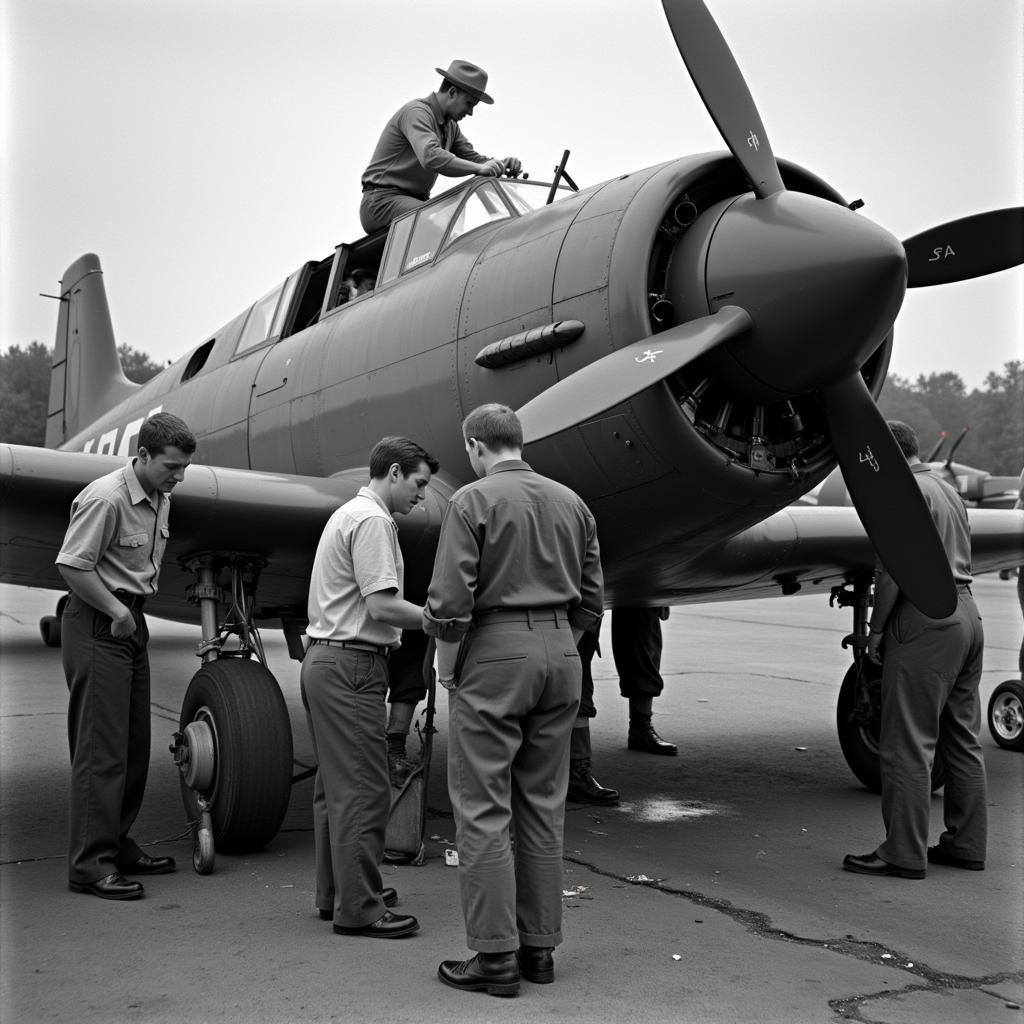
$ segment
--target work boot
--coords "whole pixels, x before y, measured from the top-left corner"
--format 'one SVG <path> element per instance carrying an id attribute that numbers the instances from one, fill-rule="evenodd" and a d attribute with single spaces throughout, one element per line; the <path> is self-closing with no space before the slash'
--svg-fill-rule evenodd
<path id="1" fill-rule="evenodd" d="M 653 754 L 669 756 L 676 756 L 678 752 L 677 746 L 662 739 L 652 726 L 652 714 L 641 715 L 631 712 L 630 717 L 627 744 L 629 749 Z"/>
<path id="2" fill-rule="evenodd" d="M 406 733 L 387 733 L 387 751 L 389 774 L 391 785 L 396 788 L 400 788 L 407 779 L 414 766 L 406 759 Z"/>
<path id="3" fill-rule="evenodd" d="M 587 758 L 571 758 L 570 763 L 570 771 L 567 796 L 568 800 L 595 805 L 611 805 L 619 802 L 619 793 L 615 790 L 601 786 L 591 773 L 591 760 Z"/>

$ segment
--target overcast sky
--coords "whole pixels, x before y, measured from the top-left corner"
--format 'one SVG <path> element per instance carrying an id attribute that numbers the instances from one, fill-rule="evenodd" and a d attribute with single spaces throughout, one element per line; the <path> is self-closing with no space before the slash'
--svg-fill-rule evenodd
<path id="1" fill-rule="evenodd" d="M 358 238 L 359 179 L 385 120 L 398 106 L 439 86 L 434 68 L 463 57 L 488 69 L 494 103 L 462 125 L 480 152 L 519 156 L 532 177 L 548 181 L 564 148 L 572 151 L 568 170 L 580 187 L 680 156 L 724 148 L 679 58 L 658 0 L 515 0 L 500 5 L 453 0 L 438 5 L 402 0 L 2 0 L 3 122 L 0 227 L 0 348 L 38 340 L 52 346 L 57 310 L 51 294 L 66 267 L 85 251 L 100 255 L 117 338 L 163 362 L 188 351 L 306 260 L 326 257 L 337 243 Z M 1024 203 L 1022 0 L 708 0 L 752 91 L 776 154 L 811 169 L 900 239 L 969 213 Z M 898 322 L 892 371 L 904 377 L 953 369 L 973 388 L 1009 360 L 1024 358 L 1024 271 L 1017 269 L 976 281 L 909 292 Z"/>

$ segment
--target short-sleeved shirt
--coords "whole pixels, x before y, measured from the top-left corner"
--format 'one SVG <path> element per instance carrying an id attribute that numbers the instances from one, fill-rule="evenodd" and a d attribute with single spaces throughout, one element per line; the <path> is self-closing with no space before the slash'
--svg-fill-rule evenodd
<path id="1" fill-rule="evenodd" d="M 444 641 L 458 641 L 470 627 L 474 616 L 487 611 L 565 607 L 571 625 L 585 631 L 600 623 L 603 609 L 603 582 L 595 520 L 583 500 L 568 487 L 534 472 L 526 462 L 516 459 L 496 463 L 485 477 L 463 487 L 452 496 L 444 517 L 424 614 L 424 631 Z"/>
<path id="2" fill-rule="evenodd" d="M 111 591 L 122 590 L 135 595 L 148 596 L 156 593 L 160 567 L 169 535 L 170 496 L 160 491 L 147 495 L 134 470 L 136 458 L 132 458 L 126 466 L 102 477 L 86 486 L 72 502 L 70 523 L 55 563 L 81 570 L 95 570 L 104 586 Z"/>
<path id="3" fill-rule="evenodd" d="M 371 593 L 395 589 L 399 597 L 403 596 L 404 567 L 395 521 L 381 499 L 369 487 L 362 487 L 356 496 L 336 510 L 326 524 L 318 545 L 311 577 L 307 608 L 309 625 L 306 631 L 310 638 L 357 641 L 384 646 L 399 647 L 401 632 L 399 628 L 377 621 L 370 616 L 365 599 Z"/>
<path id="4" fill-rule="evenodd" d="M 455 157 L 475 163 L 485 163 L 489 158 L 475 151 L 461 131 L 457 122 L 445 117 L 435 96 L 431 95 L 405 103 L 389 120 L 380 137 L 370 162 L 362 176 L 362 184 L 398 189 L 411 195 L 426 199 L 440 174 L 450 167 Z"/>

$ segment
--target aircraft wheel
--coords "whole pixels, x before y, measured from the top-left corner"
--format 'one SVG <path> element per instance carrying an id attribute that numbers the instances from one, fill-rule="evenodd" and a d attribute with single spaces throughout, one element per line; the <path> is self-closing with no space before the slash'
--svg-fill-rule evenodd
<path id="1" fill-rule="evenodd" d="M 855 776 L 866 788 L 875 792 L 881 792 L 881 772 L 879 758 L 880 707 L 880 692 L 881 668 L 866 658 L 862 659 L 867 678 L 868 686 L 872 688 L 871 712 L 868 722 L 852 722 L 848 719 L 856 704 L 858 664 L 851 665 L 844 676 L 837 703 L 837 729 L 841 748 L 848 765 Z M 935 756 L 932 769 L 932 791 L 940 789 L 944 784 L 946 772 L 941 757 Z"/>
<path id="2" fill-rule="evenodd" d="M 858 664 L 854 663 L 848 669 L 842 683 L 837 702 L 837 728 L 840 745 L 848 765 L 855 776 L 868 789 L 879 793 L 881 789 L 881 780 L 878 743 L 879 727 L 878 701 L 873 699 L 869 721 L 862 723 L 850 722 L 849 717 L 854 710 L 857 693 Z M 868 685 L 876 688 L 880 679 L 880 669 L 864 657 L 863 662 L 868 679 Z"/>
<path id="3" fill-rule="evenodd" d="M 1002 748 L 1019 752 L 1024 750 L 1024 684 L 1015 680 L 1009 680 L 999 685 L 993 692 L 989 701 L 987 717 L 989 730 L 996 743 Z"/>
<path id="4" fill-rule="evenodd" d="M 61 645 L 61 619 L 56 616 L 45 616 L 40 619 L 39 624 L 40 633 L 43 641 L 46 646 L 58 649 Z"/>
<path id="5" fill-rule="evenodd" d="M 273 675 L 259 662 L 229 657 L 204 664 L 190 682 L 182 707 L 179 726 L 189 750 L 188 763 L 182 765 L 181 791 L 188 818 L 198 821 L 203 816 L 192 781 L 209 805 L 213 844 L 224 852 L 248 852 L 261 848 L 277 834 L 287 809 L 291 785 L 292 757 L 291 725 L 283 696 Z"/>

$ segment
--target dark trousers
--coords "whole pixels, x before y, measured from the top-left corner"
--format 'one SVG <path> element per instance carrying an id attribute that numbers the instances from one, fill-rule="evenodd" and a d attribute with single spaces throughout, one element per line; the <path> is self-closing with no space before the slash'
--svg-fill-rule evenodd
<path id="1" fill-rule="evenodd" d="M 361 927 L 379 919 L 385 912 L 379 866 L 383 856 L 391 794 L 386 751 L 384 698 L 388 680 L 386 662 L 381 656 L 368 652 L 315 644 L 307 649 L 300 672 L 301 692 L 318 764 L 313 801 L 316 871 L 316 907 L 334 911 L 334 922 L 343 927 Z"/>
<path id="2" fill-rule="evenodd" d="M 580 700 L 581 667 L 566 616 L 560 612 L 560 622 L 503 622 L 474 629 L 466 637 L 457 687 L 449 693 L 448 785 L 455 819 L 459 861 L 459 883 L 469 948 L 484 952 L 507 952 L 521 945 L 552 947 L 561 942 L 563 825 L 568 778 L 570 736 Z"/>
<path id="3" fill-rule="evenodd" d="M 112 638 L 110 618 L 72 594 L 63 611 L 61 632 L 63 665 L 69 690 L 68 729 L 71 769 L 68 868 L 70 881 L 81 884 L 93 882 L 137 861 L 143 851 L 128 835 L 142 805 L 150 758 L 150 676 L 147 649 L 149 634 L 142 611 L 135 610 L 136 631 L 128 638 Z"/>
<path id="4" fill-rule="evenodd" d="M 619 679 L 620 692 L 623 697 L 658 697 L 663 689 L 663 681 L 660 671 L 662 648 L 662 609 L 658 607 L 643 608 L 617 607 L 612 610 L 611 621 L 612 651 Z"/>
<path id="5" fill-rule="evenodd" d="M 981 675 L 984 640 L 981 619 L 969 590 L 961 588 L 956 613 L 943 621 L 926 618 L 909 601 L 901 600 L 887 623 L 883 660 L 880 736 L 880 761 L 882 780 L 882 811 L 887 837 L 877 851 L 880 858 L 906 869 L 926 869 L 931 795 L 931 768 L 936 755 L 940 756 L 946 770 L 943 804 L 945 830 L 938 840 L 946 851 L 965 860 L 985 860 L 987 832 L 987 779 L 979 737 L 981 710 L 978 689 Z"/>
<path id="6" fill-rule="evenodd" d="M 416 197 L 397 189 L 387 188 L 369 189 L 363 193 L 359 213 L 362 227 L 369 234 L 385 229 L 398 217 L 423 205 L 427 197 Z"/>

